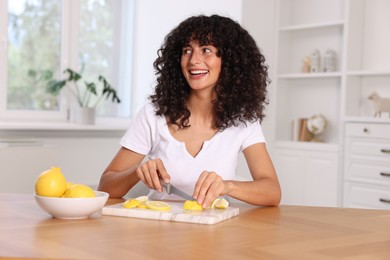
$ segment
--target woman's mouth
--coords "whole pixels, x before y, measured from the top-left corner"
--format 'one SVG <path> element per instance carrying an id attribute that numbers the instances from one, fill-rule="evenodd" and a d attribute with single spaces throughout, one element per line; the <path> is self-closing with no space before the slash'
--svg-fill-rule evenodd
<path id="1" fill-rule="evenodd" d="M 208 73 L 208 70 L 191 70 L 189 71 L 191 75 L 203 75 Z"/>

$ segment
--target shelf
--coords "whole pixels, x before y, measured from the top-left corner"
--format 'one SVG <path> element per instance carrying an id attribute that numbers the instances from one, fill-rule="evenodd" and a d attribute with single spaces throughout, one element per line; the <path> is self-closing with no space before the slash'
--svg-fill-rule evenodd
<path id="1" fill-rule="evenodd" d="M 339 72 L 329 72 L 325 73 L 297 73 L 285 74 L 281 74 L 277 77 L 280 79 L 303 79 L 308 78 L 306 79 L 319 78 L 336 78 L 341 77 L 341 73 Z"/>
<path id="2" fill-rule="evenodd" d="M 383 118 L 385 117 L 380 118 L 368 117 L 350 116 L 348 116 L 344 118 L 345 123 L 346 122 L 363 123 L 380 123 L 389 124 L 390 122 L 390 117 L 388 118 Z"/>
<path id="3" fill-rule="evenodd" d="M 311 150 L 331 152 L 338 152 L 339 150 L 339 146 L 338 144 L 330 143 L 305 142 L 285 141 L 275 141 L 274 146 L 276 148 L 296 149 L 305 150 Z"/>
<path id="4" fill-rule="evenodd" d="M 341 27 L 344 25 L 344 21 L 340 20 L 339 21 L 335 21 L 319 23 L 306 24 L 296 25 L 284 26 L 279 28 L 279 31 L 282 32 L 298 31 L 303 30 L 318 29 L 332 27 Z"/>
<path id="5" fill-rule="evenodd" d="M 388 70 L 360 70 L 348 71 L 347 74 L 349 76 L 390 76 L 390 69 L 386 69 Z"/>

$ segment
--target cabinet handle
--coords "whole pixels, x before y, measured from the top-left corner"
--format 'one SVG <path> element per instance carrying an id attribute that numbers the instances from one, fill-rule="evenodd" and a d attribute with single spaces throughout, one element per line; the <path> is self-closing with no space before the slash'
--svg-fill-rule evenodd
<path id="1" fill-rule="evenodd" d="M 390 173 L 388 173 L 380 172 L 380 174 L 381 176 L 390 177 Z"/>
<path id="2" fill-rule="evenodd" d="M 390 199 L 387 199 L 379 198 L 379 201 L 385 203 L 390 203 Z"/>
<path id="3" fill-rule="evenodd" d="M 381 149 L 381 152 L 384 153 L 390 153 L 390 149 Z"/>

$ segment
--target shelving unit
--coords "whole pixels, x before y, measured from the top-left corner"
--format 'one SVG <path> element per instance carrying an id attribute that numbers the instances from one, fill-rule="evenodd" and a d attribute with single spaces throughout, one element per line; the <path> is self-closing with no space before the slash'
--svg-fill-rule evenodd
<path id="1" fill-rule="evenodd" d="M 343 193 L 343 207 L 357 207 L 383 209 L 390 209 L 390 113 L 382 113 L 382 117 L 374 117 L 373 105 L 367 97 L 375 91 L 382 97 L 390 97 L 390 33 L 388 29 L 390 25 L 390 1 L 384 0 L 349 0 L 348 5 L 348 34 L 346 40 L 346 59 L 345 78 L 342 99 L 344 103 L 343 110 L 343 121 L 345 128 L 344 138 Z"/>
<path id="2" fill-rule="evenodd" d="M 340 104 L 341 82 L 342 75 L 341 70 L 342 65 L 341 61 L 343 44 L 344 20 L 343 1 L 326 1 L 284 0 L 279 2 L 279 15 L 277 57 L 276 101 L 277 105 L 276 118 L 276 140 L 279 145 L 293 140 L 292 136 L 293 128 L 293 122 L 300 118 L 307 118 L 315 114 L 322 114 L 328 121 L 328 129 L 322 137 L 327 144 L 333 144 L 337 146 L 340 136 Z M 323 55 L 327 49 L 333 49 L 337 55 L 336 72 L 302 73 L 302 63 L 304 58 L 311 55 L 309 54 L 317 48 Z M 327 99 L 333 104 L 331 105 L 317 101 Z M 321 144 L 316 144 L 311 147 L 321 150 Z M 309 8 L 313 12 L 306 12 Z M 301 143 L 297 143 L 298 148 Z"/>
<path id="3" fill-rule="evenodd" d="M 318 0 L 279 0 L 278 5 L 277 58 L 276 66 L 277 75 L 274 81 L 276 87 L 275 92 L 276 112 L 274 153 L 273 157 L 282 186 L 283 194 L 282 204 L 293 204 L 323 206 L 335 206 L 340 205 L 339 180 L 340 142 L 342 130 L 340 122 L 341 99 L 343 76 L 343 65 L 345 29 L 345 2 L 337 0 L 328 1 Z M 294 123 L 300 118 L 308 118 L 316 114 L 321 114 L 328 120 L 327 130 L 321 135 L 322 143 L 304 142 L 297 142 L 293 136 Z M 336 52 L 336 71 L 328 72 L 322 72 L 322 62 L 320 72 L 314 73 L 302 73 L 303 59 L 309 56 L 314 50 L 318 50 L 322 58 L 328 48 Z"/>
<path id="4" fill-rule="evenodd" d="M 382 140 L 390 141 L 390 134 L 386 132 L 390 123 L 390 113 L 382 113 L 381 118 L 373 117 L 373 107 L 368 97 L 375 90 L 381 97 L 390 97 L 390 15 L 390 0 L 279 0 L 277 8 L 278 15 L 276 75 L 273 81 L 275 87 L 273 100 L 276 104 L 275 125 L 274 161 L 282 184 L 287 183 L 288 187 L 284 190 L 285 204 L 308 204 L 337 206 L 348 205 L 347 201 L 354 201 L 357 190 L 353 185 L 357 181 L 351 178 L 350 169 L 346 165 L 351 162 L 349 148 L 351 138 L 347 134 L 345 129 L 357 126 L 369 129 L 379 129 L 380 133 L 384 133 Z M 300 118 L 307 118 L 315 114 L 322 114 L 328 121 L 327 129 L 322 135 L 323 143 L 298 142 L 293 137 L 293 122 Z M 322 60 L 326 50 L 331 49 L 335 51 L 337 58 L 336 72 L 302 73 L 303 60 L 315 49 L 319 50 Z M 317 201 L 307 202 L 307 196 L 323 196 Z M 302 182 L 307 184 L 308 179 L 312 180 L 313 187 L 302 186 Z M 294 194 L 299 190 L 310 191 L 300 195 Z M 366 135 L 352 137 L 357 142 Z M 377 183 L 379 189 L 390 188 Z M 316 175 L 321 182 L 316 182 L 312 175 Z M 390 172 L 387 165 L 382 171 Z M 323 175 L 313 172 L 313 169 L 323 173 Z M 370 136 L 370 140 L 376 140 L 376 136 Z M 360 179 L 357 184 L 364 186 Z"/>
<path id="5" fill-rule="evenodd" d="M 386 115 L 381 118 L 372 119 L 373 115 L 372 104 L 367 98 L 373 91 L 377 91 L 382 97 L 390 97 L 390 34 L 388 28 L 390 25 L 390 17 L 388 13 L 390 9 L 390 2 L 385 0 L 374 0 L 370 1 L 364 0 L 358 0 L 354 1 L 349 1 L 348 26 L 348 36 L 346 40 L 346 75 L 343 101 L 345 99 L 344 114 L 344 121 L 354 121 L 359 117 L 361 122 L 374 122 L 376 121 L 381 122 L 386 121 Z M 388 122 L 390 123 L 390 117 L 387 115 Z"/>

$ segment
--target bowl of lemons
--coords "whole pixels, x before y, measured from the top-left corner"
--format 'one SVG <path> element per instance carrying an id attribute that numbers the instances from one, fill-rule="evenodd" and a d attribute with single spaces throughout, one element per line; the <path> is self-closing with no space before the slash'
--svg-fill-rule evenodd
<path id="1" fill-rule="evenodd" d="M 51 167 L 51 168 L 41 173 L 38 177 L 35 183 L 35 192 L 34 196 L 35 200 L 40 207 L 43 210 L 55 218 L 66 219 L 80 219 L 87 218 L 95 213 L 100 212 L 102 208 L 108 200 L 109 194 L 105 192 L 97 191 L 86 185 L 68 182 L 59 167 Z"/>

